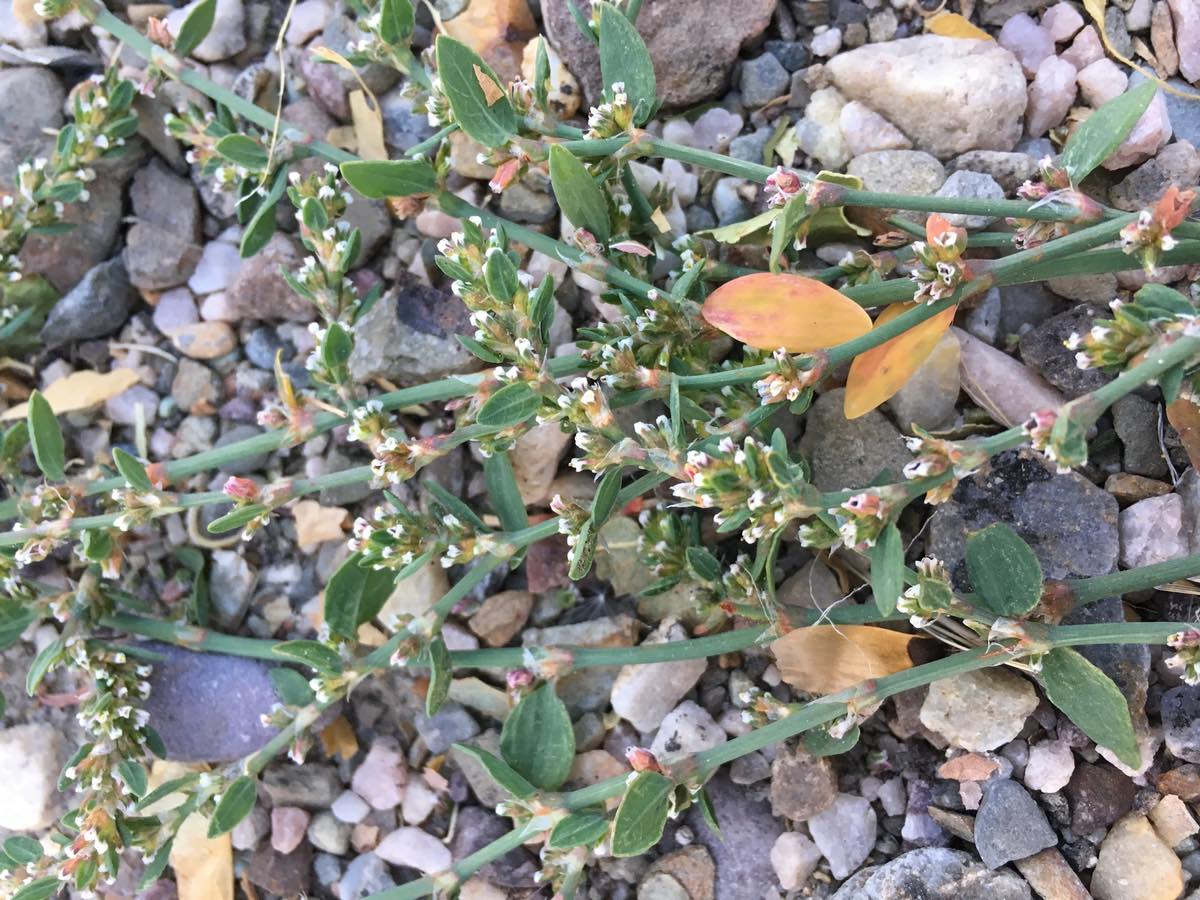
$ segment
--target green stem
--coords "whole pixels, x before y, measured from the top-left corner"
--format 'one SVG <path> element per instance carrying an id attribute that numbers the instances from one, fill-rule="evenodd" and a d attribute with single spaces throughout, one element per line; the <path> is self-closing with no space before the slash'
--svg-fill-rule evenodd
<path id="1" fill-rule="evenodd" d="M 1200 573 L 1200 554 L 1194 554 L 1180 558 L 1106 575 L 1066 582 L 1072 597 L 1079 605 L 1110 597 L 1120 596 L 1126 593 L 1151 589 L 1170 582 L 1191 577 Z"/>

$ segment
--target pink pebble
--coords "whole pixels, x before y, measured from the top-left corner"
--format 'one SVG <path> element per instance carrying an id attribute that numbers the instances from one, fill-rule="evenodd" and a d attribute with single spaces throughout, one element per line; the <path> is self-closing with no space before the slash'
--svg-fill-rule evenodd
<path id="1" fill-rule="evenodd" d="M 1028 78 L 1034 76 L 1041 62 L 1054 54 L 1054 43 L 1048 31 L 1036 23 L 1027 13 L 1020 13 L 1007 20 L 997 37 L 1000 45 L 1011 52 L 1017 58 Z"/>
<path id="2" fill-rule="evenodd" d="M 1030 137 L 1039 137 L 1062 122 L 1069 111 L 1076 95 L 1076 70 L 1071 64 L 1051 55 L 1042 62 L 1029 89 L 1029 97 L 1026 113 L 1026 130 Z"/>
<path id="3" fill-rule="evenodd" d="M 311 817 L 308 812 L 297 807 L 282 806 L 273 808 L 271 815 L 271 842 L 273 850 L 286 855 L 296 849 L 304 838 Z"/>
<path id="4" fill-rule="evenodd" d="M 1104 58 L 1105 54 L 1102 43 L 1094 26 L 1089 24 L 1077 35 L 1069 48 L 1062 53 L 1062 58 L 1080 70 L 1099 59 Z"/>
<path id="5" fill-rule="evenodd" d="M 1090 64 L 1077 74 L 1077 84 L 1084 98 L 1090 106 L 1097 108 L 1125 92 L 1128 85 L 1128 76 L 1111 60 L 1104 58 Z"/>
<path id="6" fill-rule="evenodd" d="M 1073 5 L 1064 0 L 1047 9 L 1042 15 L 1041 24 L 1049 33 L 1052 39 L 1057 43 L 1064 42 L 1072 37 L 1082 28 L 1084 21 L 1080 14 Z"/>

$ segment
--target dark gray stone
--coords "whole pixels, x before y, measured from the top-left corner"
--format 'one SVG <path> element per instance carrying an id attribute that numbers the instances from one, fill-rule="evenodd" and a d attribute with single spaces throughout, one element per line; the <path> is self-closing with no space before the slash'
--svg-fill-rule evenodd
<path id="1" fill-rule="evenodd" d="M 980 808 L 975 820 L 974 839 L 979 856 L 989 868 L 995 869 L 1008 862 L 1023 859 L 1057 843 L 1057 837 L 1043 812 L 1026 789 L 1014 780 L 1000 779 L 986 782 Z"/>
<path id="2" fill-rule="evenodd" d="M 1137 788 L 1129 777 L 1108 763 L 1091 764 L 1079 760 L 1069 782 L 1064 790 L 1071 807 L 1071 828 L 1075 835 L 1083 836 L 1110 825 L 1133 808 Z"/>
<path id="3" fill-rule="evenodd" d="M 460 861 L 507 834 L 511 829 L 512 823 L 481 807 L 462 807 L 459 813 L 450 847 L 454 860 Z M 478 874 L 492 883 L 506 888 L 531 888 L 535 886 L 533 878 L 539 867 L 531 853 L 519 847 L 480 868 Z"/>
<path id="4" fill-rule="evenodd" d="M 882 413 L 874 410 L 854 420 L 847 420 L 843 414 L 844 388 L 824 392 L 815 402 L 806 417 L 805 432 L 799 446 L 812 465 L 813 483 L 823 491 L 864 487 L 873 481 L 881 472 L 890 471 L 893 476 L 899 476 L 903 468 L 912 458 L 900 433 Z"/>
<path id="5" fill-rule="evenodd" d="M 1020 341 L 1020 353 L 1024 362 L 1040 374 L 1049 382 L 1069 397 L 1078 397 L 1095 390 L 1107 383 L 1112 377 L 1097 369 L 1080 369 L 1076 363 L 1076 352 L 1067 348 L 1064 343 L 1073 333 L 1087 334 L 1097 318 L 1106 318 L 1106 311 L 1085 303 L 1052 317 L 1024 334 Z"/>
<path id="6" fill-rule="evenodd" d="M 465 307 L 453 294 L 426 286 L 405 272 L 398 280 L 395 288 L 377 301 L 355 325 L 356 342 L 349 366 L 355 380 L 361 382 L 381 376 L 405 385 L 444 377 L 477 369 L 481 364 L 456 341 L 454 334 L 472 335 L 474 330 Z"/>
<path id="7" fill-rule="evenodd" d="M 768 40 L 764 45 L 765 50 L 776 58 L 787 71 L 794 72 L 808 66 L 809 54 L 807 43 L 803 41 Z"/>
<path id="8" fill-rule="evenodd" d="M 1133 394 L 1118 399 L 1112 408 L 1112 412 L 1115 430 L 1122 443 L 1122 457 L 1123 467 L 1126 472 L 1161 479 L 1169 475 L 1169 467 L 1159 440 L 1160 407 L 1156 404 Z"/>
<path id="9" fill-rule="evenodd" d="M 65 92 L 59 80 L 49 69 L 38 66 L 23 66 L 0 70 L 0 139 L 9 151 L 2 154 L 7 164 L 2 177 L 7 180 L 11 175 L 10 166 L 36 155 L 48 155 L 53 148 L 53 139 L 45 134 L 46 130 L 57 130 L 63 123 L 63 110 Z"/>
<path id="10" fill-rule="evenodd" d="M 754 132 L 734 138 L 729 147 L 729 155 L 734 158 L 755 163 L 762 164 L 766 145 L 773 133 L 773 128 L 763 126 Z"/>
<path id="11" fill-rule="evenodd" d="M 402 153 L 430 137 L 435 133 L 435 129 L 430 125 L 426 114 L 414 111 L 412 98 L 405 96 L 402 88 L 391 91 L 380 99 L 385 140 L 393 149 Z"/>
<path id="12" fill-rule="evenodd" d="M 414 722 L 416 727 L 430 752 L 435 755 L 445 753 L 455 743 L 464 742 L 478 734 L 480 730 L 478 725 L 465 708 L 456 703 L 447 702 L 432 718 L 423 713 L 417 713 Z"/>
<path id="13" fill-rule="evenodd" d="M 830 900 L 931 900 L 935 898 L 953 898 L 957 900 L 1031 900 L 1030 886 L 1009 870 L 988 871 L 968 853 L 944 848 L 924 848 L 910 851 L 873 870 L 864 870 L 843 884 Z"/>
<path id="14" fill-rule="evenodd" d="M 741 70 L 741 88 L 742 100 L 747 107 L 757 107 L 762 106 L 785 93 L 790 85 L 790 74 L 777 57 L 769 52 L 757 57 L 743 62 Z"/>
<path id="15" fill-rule="evenodd" d="M 946 562 L 959 589 L 970 588 L 963 560 L 967 535 L 997 521 L 1006 522 L 1031 545 L 1048 579 L 1106 574 L 1114 570 L 1120 549 L 1117 529 L 1118 505 L 1114 498 L 1076 473 L 1055 474 L 1040 455 L 1027 450 L 1016 450 L 997 455 L 977 473 L 961 482 L 948 502 L 941 505 L 930 519 L 927 552 Z"/>
<path id="16" fill-rule="evenodd" d="M 500 196 L 500 210 L 508 218 L 518 222 L 532 224 L 546 224 L 555 219 L 558 213 L 558 205 L 555 198 L 548 192 L 534 189 L 522 182 L 516 182 L 505 189 Z"/>
<path id="17" fill-rule="evenodd" d="M 687 815 L 687 825 L 693 830 L 696 840 L 708 849 L 716 866 L 715 896 L 732 900 L 749 900 L 762 897 L 768 888 L 774 888 L 778 883 L 767 852 L 783 830 L 781 822 L 772 815 L 769 803 L 758 794 L 730 782 L 726 773 L 720 772 L 705 785 L 723 836 L 718 836 L 708 828 L 698 807 L 692 806 Z"/>
<path id="18" fill-rule="evenodd" d="M 251 856 L 246 868 L 246 876 L 251 882 L 270 894 L 282 897 L 306 896 L 310 891 L 312 871 L 313 847 L 303 840 L 290 854 L 281 854 L 268 844 L 261 845 Z"/>
<path id="19" fill-rule="evenodd" d="M 281 350 L 285 352 L 286 359 L 286 344 L 277 334 L 273 327 L 265 325 L 253 330 L 243 345 L 243 349 L 246 356 L 253 365 L 264 370 L 271 371 L 274 365 L 276 353 Z"/>
<path id="20" fill-rule="evenodd" d="M 200 207 L 196 192 L 189 180 L 176 175 L 161 161 L 155 160 L 134 177 L 130 192 L 135 220 L 127 233 L 124 257 L 131 283 L 144 290 L 163 290 L 186 283 L 201 257 Z"/>
<path id="21" fill-rule="evenodd" d="M 1161 716 L 1168 750 L 1176 757 L 1189 762 L 1200 762 L 1200 687 L 1185 685 L 1181 685 L 1164 692 L 1161 703 Z"/>
<path id="22" fill-rule="evenodd" d="M 51 348 L 60 346 L 71 341 L 103 337 L 116 331 L 124 324 L 138 299 L 130 282 L 123 259 L 117 257 L 93 267 L 72 290 L 59 300 L 50 313 L 41 331 L 41 338 L 46 347 Z"/>
<path id="23" fill-rule="evenodd" d="M 271 765 L 265 772 L 261 781 L 262 787 L 275 806 L 294 806 L 316 810 L 328 808 L 340 794 L 343 788 L 336 769 L 332 766 L 308 762 L 302 767 L 285 760 Z"/>
<path id="24" fill-rule="evenodd" d="M 145 647 L 164 658 L 153 663 L 153 671 L 150 677 L 151 693 L 144 706 L 150 716 L 149 723 L 162 737 L 170 759 L 191 762 L 228 762 L 255 753 L 276 734 L 276 730 L 263 725 L 259 718 L 281 700 L 275 690 L 268 666 L 259 661 L 240 657 L 194 652 L 156 642 Z"/>

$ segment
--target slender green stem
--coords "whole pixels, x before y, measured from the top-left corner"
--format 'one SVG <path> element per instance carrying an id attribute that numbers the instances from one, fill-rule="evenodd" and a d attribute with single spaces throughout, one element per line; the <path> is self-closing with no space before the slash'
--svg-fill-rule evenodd
<path id="1" fill-rule="evenodd" d="M 1191 577 L 1200 573 L 1200 554 L 1194 554 L 1180 558 L 1106 575 L 1066 582 L 1072 597 L 1079 605 L 1109 597 L 1118 596 L 1131 592 L 1150 589 L 1174 581 Z"/>
<path id="2" fill-rule="evenodd" d="M 431 150 L 436 149 L 446 137 L 457 131 L 459 127 L 456 122 L 445 126 L 434 134 L 405 151 L 404 156 L 413 158 L 427 154 Z"/>

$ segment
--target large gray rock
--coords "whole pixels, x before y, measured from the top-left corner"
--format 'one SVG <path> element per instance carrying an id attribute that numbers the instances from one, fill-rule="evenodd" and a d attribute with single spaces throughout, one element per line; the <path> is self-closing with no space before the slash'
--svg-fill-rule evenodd
<path id="1" fill-rule="evenodd" d="M 1044 813 L 1024 787 L 1011 779 L 999 779 L 986 783 L 982 801 L 975 823 L 975 843 L 980 856 L 989 868 L 995 869 L 1006 863 L 1024 858 L 1057 844 L 1057 835 L 1051 827 Z"/>
<path id="2" fill-rule="evenodd" d="M 850 421 L 843 415 L 844 389 L 837 389 L 821 394 L 807 414 L 805 433 L 800 442 L 800 450 L 811 462 L 813 483 L 823 491 L 864 487 L 875 479 L 882 471 L 891 470 L 896 477 L 912 458 L 900 433 L 882 413 L 873 411 Z"/>
<path id="3" fill-rule="evenodd" d="M 194 271 L 201 255 L 200 209 L 196 191 L 188 179 L 177 176 L 156 159 L 134 177 L 130 192 L 135 221 L 127 233 L 124 257 L 131 284 L 145 290 L 164 290 L 185 283 Z"/>
<path id="4" fill-rule="evenodd" d="M 1073 334 L 1087 334 L 1096 320 L 1106 318 L 1106 310 L 1084 303 L 1072 309 L 1049 318 L 1023 335 L 1020 340 L 1020 350 L 1023 361 L 1040 374 L 1051 384 L 1072 399 L 1095 390 L 1113 378 L 1096 368 L 1082 369 L 1076 365 L 1075 351 L 1069 350 L 1064 343 Z"/>
<path id="5" fill-rule="evenodd" d="M 1016 450 L 995 456 L 984 468 L 958 485 L 951 499 L 939 507 L 930 520 L 927 551 L 947 563 L 957 587 L 967 589 L 969 583 L 963 562 L 967 535 L 999 520 L 1007 523 L 1032 546 L 1047 578 L 1107 574 L 1115 568 L 1119 550 L 1117 501 L 1077 473 L 1055 474 L 1040 455 L 1028 450 Z"/>
<path id="6" fill-rule="evenodd" d="M 45 133 L 45 129 L 58 129 L 63 123 L 63 108 L 65 92 L 57 77 L 47 68 L 30 66 L 0 70 L 0 139 L 9 149 L 0 154 L 5 160 L 4 179 L 10 177 L 10 167 L 24 157 L 53 148 L 53 142 Z"/>
<path id="7" fill-rule="evenodd" d="M 636 24 L 653 61 L 659 96 L 667 107 L 685 107 L 718 96 L 728 87 L 729 74 L 742 45 L 759 35 L 769 25 L 777 0 L 656 0 L 642 8 Z M 602 88 L 596 44 L 580 32 L 569 10 L 567 0 L 544 0 L 542 8 L 547 36 L 584 88 L 589 104 L 596 104 Z"/>
<path id="8" fill-rule="evenodd" d="M 350 360 L 351 374 L 360 382 L 375 377 L 384 377 L 402 384 L 409 384 L 436 379 L 478 368 L 481 364 L 456 341 L 454 334 L 474 334 L 465 306 L 451 294 L 427 286 L 410 276 L 406 275 L 397 281 L 395 288 L 384 296 L 356 323 L 354 352 Z"/>
<path id="9" fill-rule="evenodd" d="M 953 898 L 957 900 L 1031 900 L 1030 886 L 1009 870 L 990 871 L 967 853 L 945 848 L 925 848 L 910 851 L 868 872 L 861 873 L 844 884 L 830 900 L 924 900 L 928 898 Z"/>
<path id="10" fill-rule="evenodd" d="M 56 347 L 71 341 L 101 337 L 116 331 L 124 324 L 137 299 L 122 258 L 114 258 L 91 269 L 80 283 L 56 303 L 42 328 L 41 339 L 47 347 Z"/>
<path id="11" fill-rule="evenodd" d="M 150 678 L 151 694 L 143 706 L 150 714 L 149 723 L 162 737 L 170 759 L 189 762 L 228 762 L 252 754 L 269 741 L 277 732 L 261 723 L 260 717 L 281 701 L 274 687 L 269 667 L 256 660 L 219 654 L 199 653 L 164 644 L 153 644 L 146 647 L 163 658 L 154 663 Z"/>
<path id="12" fill-rule="evenodd" d="M 862 101 L 900 128 L 920 148 L 944 159 L 975 149 L 1012 151 L 1020 137 L 1027 98 L 1025 77 L 1015 56 L 995 43 L 924 35 L 892 42 L 871 44 L 834 56 L 826 66 L 835 86 L 850 99 Z"/>

